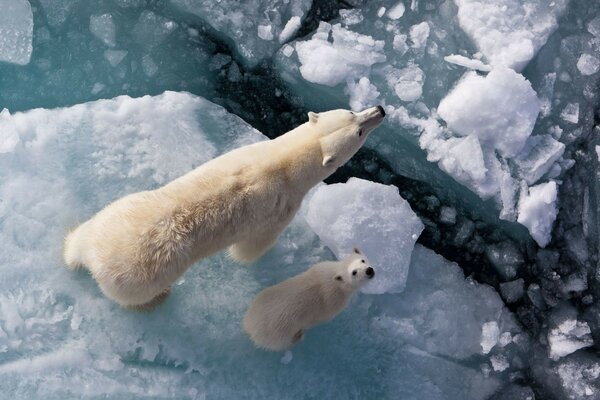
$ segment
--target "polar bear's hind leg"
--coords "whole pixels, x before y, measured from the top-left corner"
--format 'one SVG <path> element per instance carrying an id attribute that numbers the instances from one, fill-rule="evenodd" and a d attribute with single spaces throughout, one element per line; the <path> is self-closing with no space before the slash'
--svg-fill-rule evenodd
<path id="1" fill-rule="evenodd" d="M 64 243 L 63 257 L 66 265 L 69 269 L 74 270 L 83 267 L 83 262 L 81 259 L 81 226 L 70 231 L 65 238 Z"/>

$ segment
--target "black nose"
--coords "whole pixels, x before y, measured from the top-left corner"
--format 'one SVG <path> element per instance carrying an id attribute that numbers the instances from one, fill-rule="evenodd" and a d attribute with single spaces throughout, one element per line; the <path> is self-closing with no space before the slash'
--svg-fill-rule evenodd
<path id="1" fill-rule="evenodd" d="M 374 271 L 372 267 L 368 267 L 365 272 L 367 276 L 369 276 L 371 279 L 374 275 Z"/>
<path id="2" fill-rule="evenodd" d="M 386 114 L 384 108 L 380 105 L 378 105 L 377 108 L 383 117 L 385 117 Z"/>

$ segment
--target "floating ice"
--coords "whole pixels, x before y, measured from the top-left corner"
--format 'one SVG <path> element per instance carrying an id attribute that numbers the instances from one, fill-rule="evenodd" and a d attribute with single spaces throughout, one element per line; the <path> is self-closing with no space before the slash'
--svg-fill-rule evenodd
<path id="1" fill-rule="evenodd" d="M 550 241 L 551 237 L 551 229 L 557 214 L 557 207 L 556 203 L 557 197 L 557 184 L 553 181 L 540 184 L 529 188 L 528 193 L 523 193 L 518 206 L 518 222 L 527 227 L 531 235 L 534 239 L 541 247 L 545 247 Z"/>
<path id="2" fill-rule="evenodd" d="M 33 16 L 31 7 L 29 1 L 25 0 L 0 0 L 0 8 L 2 11 L 0 14 L 0 61 L 21 65 L 25 65 L 29 63 L 33 49 L 32 45 L 33 33 Z"/>
<path id="3" fill-rule="evenodd" d="M 385 61 L 386 57 L 383 53 L 384 42 L 375 40 L 368 36 L 358 34 L 343 28 L 340 24 L 332 25 L 325 22 L 321 22 L 316 32 L 309 41 L 297 42 L 295 46 L 298 55 L 302 77 L 308 81 L 329 86 L 334 86 L 347 80 L 361 77 L 368 74 L 370 67 L 376 63 Z M 328 41 L 330 34 L 334 42 Z"/>
<path id="4" fill-rule="evenodd" d="M 453 0 L 458 7 L 458 19 L 460 25 L 475 43 L 493 66 L 506 66 L 520 72 L 546 42 L 548 38 L 558 26 L 557 20 L 566 7 L 567 0 L 560 0 L 549 2 L 545 0 L 499 0 L 492 2 L 484 0 Z"/>
<path id="5" fill-rule="evenodd" d="M 568 355 L 581 348 L 588 347 L 593 344 L 593 340 L 591 336 L 591 330 L 586 322 L 575 319 L 566 319 L 555 327 L 550 330 L 548 334 L 548 340 L 550 348 L 550 357 L 555 360 Z"/>
<path id="6" fill-rule="evenodd" d="M 517 280 L 500 284 L 500 290 L 503 297 L 507 303 L 513 303 L 521 299 L 524 293 L 524 280 L 521 278 L 517 279 Z"/>
<path id="7" fill-rule="evenodd" d="M 219 36 L 233 46 L 243 62 L 251 68 L 277 51 L 281 45 L 291 38 L 299 28 L 302 20 L 306 15 L 312 4 L 312 0 L 293 1 L 285 0 L 263 0 L 251 2 L 224 0 L 220 1 L 206 0 L 169 0 L 177 9 L 193 14 L 217 31 Z"/>
<path id="8" fill-rule="evenodd" d="M 319 187 L 310 200 L 306 217 L 307 221 L 311 227 L 339 259 L 351 253 L 352 247 L 358 247 L 366 255 L 376 271 L 375 278 L 361 290 L 365 293 L 387 293 L 401 292 L 405 285 L 413 247 L 424 226 L 405 200 L 401 198 L 396 187 L 384 185 L 351 177 L 346 184 L 335 184 Z"/>
<path id="9" fill-rule="evenodd" d="M 444 259 L 433 252 L 417 244 L 414 249 L 405 290 L 398 296 L 398 302 L 388 304 L 379 297 L 374 298 L 378 307 L 382 307 L 382 316 L 378 318 L 377 325 L 385 329 L 385 334 L 390 336 L 397 345 L 406 342 L 431 354 L 457 360 L 467 360 L 475 355 L 503 354 L 511 357 L 520 351 L 517 345 L 511 341 L 500 346 L 499 342 L 501 337 L 517 335 L 522 332 L 496 292 L 489 286 L 476 283 L 465 278 L 459 266 Z M 493 315 L 494 320 L 488 319 Z"/>
<path id="10" fill-rule="evenodd" d="M 483 323 L 481 337 L 481 342 L 480 342 L 483 354 L 488 354 L 491 350 L 498 342 L 500 335 L 500 330 L 496 321 Z"/>
<path id="11" fill-rule="evenodd" d="M 92 15 L 90 18 L 90 29 L 91 33 L 99 39 L 106 45 L 113 48 L 116 44 L 116 27 L 113 18 L 111 14 L 103 14 L 101 15 Z"/>
<path id="12" fill-rule="evenodd" d="M 514 156 L 520 152 L 532 131 L 539 112 L 540 106 L 535 92 L 528 81 L 521 75 L 509 69 L 503 68 L 495 68 L 486 77 L 482 77 L 472 72 L 468 73 L 446 97 L 440 102 L 438 113 L 447 123 L 449 129 L 462 136 L 475 135 L 483 146 L 490 146 L 499 151 L 502 156 L 509 157 Z"/>
<path id="13" fill-rule="evenodd" d="M 550 170 L 558 159 L 562 156 L 565 150 L 565 145 L 548 135 L 537 135 L 528 138 L 523 149 L 513 160 L 519 171 L 519 176 L 523 179 L 530 185 L 534 184 Z"/>
<path id="14" fill-rule="evenodd" d="M 489 72 L 492 68 L 481 61 L 476 59 L 470 59 L 461 55 L 454 54 L 444 57 L 444 60 L 449 63 L 455 64 L 461 66 L 471 69 L 485 72 Z"/>
<path id="15" fill-rule="evenodd" d="M 587 76 L 594 74 L 600 70 L 600 59 L 592 55 L 588 54 L 584 54 L 577 60 L 577 67 L 581 74 Z"/>
<path id="16" fill-rule="evenodd" d="M 404 15 L 405 11 L 405 7 L 403 2 L 401 1 L 395 5 L 390 8 L 387 12 L 387 17 L 393 20 L 396 20 L 400 18 Z"/>

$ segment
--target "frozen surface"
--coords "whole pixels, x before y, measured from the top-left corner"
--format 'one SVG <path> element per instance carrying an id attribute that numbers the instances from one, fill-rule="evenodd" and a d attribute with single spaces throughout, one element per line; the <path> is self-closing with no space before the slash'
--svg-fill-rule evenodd
<path id="1" fill-rule="evenodd" d="M 368 258 L 376 272 L 375 278 L 362 289 L 363 293 L 379 294 L 401 292 L 405 286 L 413 247 L 424 226 L 405 200 L 400 197 L 397 188 L 351 177 L 346 184 L 323 185 L 316 189 L 308 205 L 306 220 L 311 227 L 339 259 L 349 255 L 354 247 L 358 247 Z"/>
<path id="2" fill-rule="evenodd" d="M 293 1 L 279 0 L 263 0 L 251 2 L 226 0 L 222 1 L 204 0 L 169 0 L 178 9 L 193 14 L 217 31 L 221 37 L 232 45 L 245 64 L 249 66 L 254 66 L 262 60 L 272 55 L 283 44 L 293 37 L 301 25 L 301 21 L 306 15 L 312 4 L 312 0 Z"/>
<path id="3" fill-rule="evenodd" d="M 29 63 L 33 49 L 32 45 L 33 33 L 33 16 L 31 6 L 28 0 L 0 0 L 0 7 L 3 11 L 0 15 L 0 61 L 10 63 L 21 65 L 25 65 Z"/>
<path id="4" fill-rule="evenodd" d="M 150 314 L 125 311 L 104 297 L 86 271 L 74 273 L 62 266 L 61 249 L 64 232 L 114 199 L 131 192 L 154 188 L 231 148 L 265 139 L 261 134 L 236 117 L 204 99 L 185 93 L 167 92 L 159 96 L 133 99 L 126 96 L 52 110 L 38 109 L 22 113 L 3 112 L 0 117 L 0 144 L 11 138 L 0 158 L 0 238 L 4 246 L 0 258 L 0 390 L 13 398 L 35 398 L 60 399 L 78 397 L 142 398 L 152 397 L 189 399 L 250 397 L 393 398 L 402 392 L 409 398 L 418 398 L 424 393 L 431 399 L 485 399 L 506 382 L 506 376 L 492 368 L 491 356 L 504 355 L 513 371 L 521 367 L 511 361 L 526 348 L 526 342 L 519 341 L 520 330 L 492 288 L 466 279 L 458 266 L 419 246 L 415 249 L 404 293 L 379 296 L 356 295 L 346 311 L 331 322 L 312 330 L 292 354 L 272 354 L 254 348 L 239 326 L 250 299 L 262 289 L 333 256 L 300 217 L 284 233 L 273 250 L 252 266 L 237 265 L 222 253 L 201 261 L 175 284 L 170 298 Z M 484 322 L 495 321 L 503 335 L 512 338 L 484 355 L 480 343 Z M 395 192 L 393 198 L 408 219 L 417 219 Z M 386 208 L 386 197 L 382 195 L 379 213 Z M 485 374 L 480 368 L 481 362 L 491 366 Z M 336 385 L 323 385 L 324 375 Z M 370 193 L 371 203 L 379 197 Z"/>
<path id="5" fill-rule="evenodd" d="M 494 1 L 478 0 L 453 0 L 458 7 L 458 18 L 460 25 L 476 44 L 479 49 L 493 66 L 505 66 L 520 71 L 533 58 L 536 53 L 546 42 L 558 25 L 557 19 L 564 10 L 568 0 L 560 0 L 549 2 L 545 0 L 498 0 Z"/>

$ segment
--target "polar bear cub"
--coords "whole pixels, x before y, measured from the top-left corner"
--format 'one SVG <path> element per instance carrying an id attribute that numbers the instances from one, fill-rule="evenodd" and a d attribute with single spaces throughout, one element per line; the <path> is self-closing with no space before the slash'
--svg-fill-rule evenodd
<path id="1" fill-rule="evenodd" d="M 331 262 L 322 262 L 314 265 L 303 273 L 261 291 L 252 302 L 243 320 L 243 328 L 258 347 L 275 351 L 287 350 L 301 340 L 306 330 L 316 325 L 330 320 L 344 309 L 353 293 L 374 277 L 375 272 L 364 255 L 358 249 L 354 249 L 353 254 L 343 260 Z"/>
<path id="2" fill-rule="evenodd" d="M 218 157 L 160 188 L 128 195 L 114 202 L 68 234 L 65 240 L 64 253 L 65 263 L 71 268 L 85 266 L 96 280 L 104 294 L 125 307 L 149 308 L 166 298 L 172 284 L 195 262 L 228 247 L 230 253 L 235 259 L 246 262 L 254 261 L 270 248 L 295 215 L 306 193 L 347 161 L 361 148 L 371 131 L 381 123 L 385 115 L 383 108 L 379 105 L 357 113 L 346 110 L 336 110 L 320 113 L 309 112 L 309 121 L 275 139 L 241 147 Z"/>

